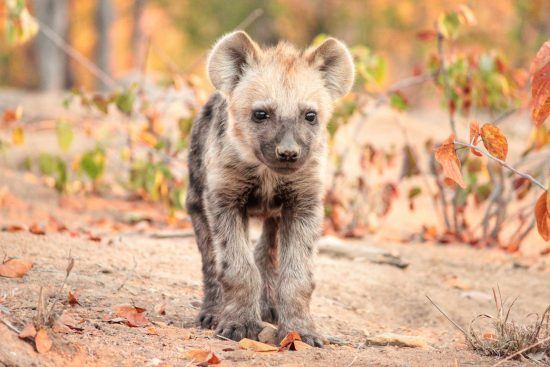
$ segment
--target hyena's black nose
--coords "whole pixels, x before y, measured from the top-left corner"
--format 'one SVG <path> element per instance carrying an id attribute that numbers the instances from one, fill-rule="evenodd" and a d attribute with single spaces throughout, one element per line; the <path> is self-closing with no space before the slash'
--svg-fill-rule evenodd
<path id="1" fill-rule="evenodd" d="M 282 162 L 293 162 L 297 161 L 300 155 L 300 151 L 298 147 L 292 148 L 277 147 L 276 150 L 276 155 L 278 160 Z"/>

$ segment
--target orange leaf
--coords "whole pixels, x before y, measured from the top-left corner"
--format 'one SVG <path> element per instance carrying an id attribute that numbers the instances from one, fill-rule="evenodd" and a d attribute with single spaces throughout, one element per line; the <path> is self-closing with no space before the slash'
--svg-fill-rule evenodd
<path id="1" fill-rule="evenodd" d="M 33 324 L 32 323 L 28 323 L 19 334 L 18 337 L 22 339 L 29 338 L 33 338 L 36 336 L 37 332 Z"/>
<path id="2" fill-rule="evenodd" d="M 129 306 L 116 306 L 115 309 L 116 316 L 126 319 L 126 324 L 131 327 L 140 327 L 145 325 L 149 323 L 145 316 L 145 309 L 137 307 Z"/>
<path id="3" fill-rule="evenodd" d="M 240 341 L 239 342 L 240 347 L 244 349 L 253 351 L 258 352 L 277 352 L 278 348 L 274 346 L 246 338 L 245 338 Z"/>
<path id="4" fill-rule="evenodd" d="M 51 348 L 53 343 L 52 342 L 47 333 L 45 329 L 39 329 L 37 333 L 35 339 L 36 350 L 40 353 L 44 353 L 48 352 Z"/>
<path id="5" fill-rule="evenodd" d="M 36 224 L 32 224 L 29 228 L 29 232 L 36 235 L 45 235 L 45 232 L 43 228 L 39 225 L 35 223 Z"/>
<path id="6" fill-rule="evenodd" d="M 219 364 L 221 361 L 215 354 L 206 350 L 196 349 L 194 350 L 190 350 L 185 353 L 187 359 L 190 359 L 196 362 L 201 366 Z"/>
<path id="7" fill-rule="evenodd" d="M 0 276 L 11 278 L 20 278 L 24 276 L 32 267 L 33 263 L 29 261 L 18 259 L 10 259 L 0 265 Z"/>
<path id="8" fill-rule="evenodd" d="M 80 304 L 78 301 L 78 294 L 75 292 L 69 291 L 68 294 L 68 299 L 69 305 L 74 306 L 78 304 L 79 306 Z"/>
<path id="9" fill-rule="evenodd" d="M 23 110 L 21 106 L 19 106 L 15 109 L 8 109 L 4 110 L 2 119 L 4 123 L 8 124 L 10 123 L 21 119 Z"/>
<path id="10" fill-rule="evenodd" d="M 481 128 L 481 136 L 484 144 L 488 152 L 492 155 L 501 160 L 505 161 L 507 156 L 508 150 L 508 144 L 506 138 L 499 128 L 492 124 L 486 122 Z"/>
<path id="11" fill-rule="evenodd" d="M 536 126 L 542 125 L 545 121 L 550 113 L 550 62 L 549 62 L 533 75 L 532 84 L 532 118 Z"/>
<path id="12" fill-rule="evenodd" d="M 548 192 L 544 192 L 539 198 L 535 206 L 535 217 L 536 219 L 538 232 L 545 241 L 550 241 L 550 209 L 547 202 Z"/>
<path id="13" fill-rule="evenodd" d="M 314 348 L 308 344 L 303 342 L 300 340 L 296 340 L 293 342 L 294 350 L 299 351 Z M 292 348 L 291 349 L 292 351 Z"/>
<path id="14" fill-rule="evenodd" d="M 479 139 L 480 129 L 479 125 L 477 121 L 472 121 L 470 124 L 470 141 L 469 139 L 470 144 L 474 145 L 475 147 L 477 144 Z M 471 148 L 470 147 L 470 151 L 475 155 L 478 156 L 482 156 L 482 154 L 476 150 Z"/>
<path id="15" fill-rule="evenodd" d="M 454 143 L 455 134 L 451 134 L 448 139 L 444 141 L 442 145 L 437 148 L 435 152 L 435 157 L 442 167 L 445 175 L 446 176 L 456 182 L 460 187 L 465 188 L 466 186 L 463 180 L 461 172 L 461 164 L 456 154 Z"/>

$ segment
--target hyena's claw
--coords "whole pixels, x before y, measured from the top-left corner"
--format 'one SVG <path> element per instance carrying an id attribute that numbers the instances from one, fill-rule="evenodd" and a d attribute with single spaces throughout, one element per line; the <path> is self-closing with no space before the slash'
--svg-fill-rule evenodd
<path id="1" fill-rule="evenodd" d="M 251 322 L 239 323 L 230 322 L 228 323 L 220 324 L 216 332 L 216 334 L 224 338 L 230 339 L 235 341 L 239 341 L 245 338 L 256 340 L 258 339 L 258 335 L 262 329 L 261 325 L 255 321 L 249 321 Z"/>
<path id="2" fill-rule="evenodd" d="M 217 320 L 218 316 L 211 310 L 204 310 L 200 312 L 198 320 L 201 328 L 206 329 L 214 329 L 217 325 Z"/>
<path id="3" fill-rule="evenodd" d="M 303 335 L 301 335 L 301 338 L 303 342 L 315 347 L 322 348 L 323 348 L 323 342 L 321 338 L 317 335 L 307 334 Z"/>

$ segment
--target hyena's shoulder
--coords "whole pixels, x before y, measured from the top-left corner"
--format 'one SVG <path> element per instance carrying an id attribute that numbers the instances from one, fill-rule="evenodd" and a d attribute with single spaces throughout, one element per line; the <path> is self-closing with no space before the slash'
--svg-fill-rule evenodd
<path id="1" fill-rule="evenodd" d="M 215 92 L 203 107 L 193 123 L 191 134 L 189 152 L 189 185 L 195 188 L 200 188 L 204 186 L 205 178 L 205 155 L 209 146 L 213 144 L 220 144 L 227 127 L 227 101 L 219 92 Z"/>

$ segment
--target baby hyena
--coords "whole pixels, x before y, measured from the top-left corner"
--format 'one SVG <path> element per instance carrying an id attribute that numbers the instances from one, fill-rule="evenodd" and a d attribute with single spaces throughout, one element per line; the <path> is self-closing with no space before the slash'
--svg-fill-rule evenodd
<path id="1" fill-rule="evenodd" d="M 278 324 L 278 336 L 282 339 L 289 331 L 297 331 L 306 343 L 321 347 L 322 340 L 315 327 L 308 307 L 313 289 L 312 260 L 315 242 L 320 232 L 323 215 L 323 179 L 327 140 L 326 125 L 331 115 L 333 100 L 346 94 L 353 84 L 354 70 L 352 58 L 346 46 L 336 39 L 330 38 L 320 45 L 302 52 L 284 42 L 273 48 L 261 48 L 241 30 L 222 37 L 213 48 L 208 61 L 208 75 L 218 92 L 212 96 L 193 125 L 189 158 L 189 188 L 187 204 L 202 257 L 204 298 L 199 317 L 201 327 L 216 328 L 219 335 L 235 340 L 246 337 L 256 339 L 263 320 Z M 263 231 L 254 251 L 249 240 L 248 220 L 252 215 L 263 219 Z"/>

